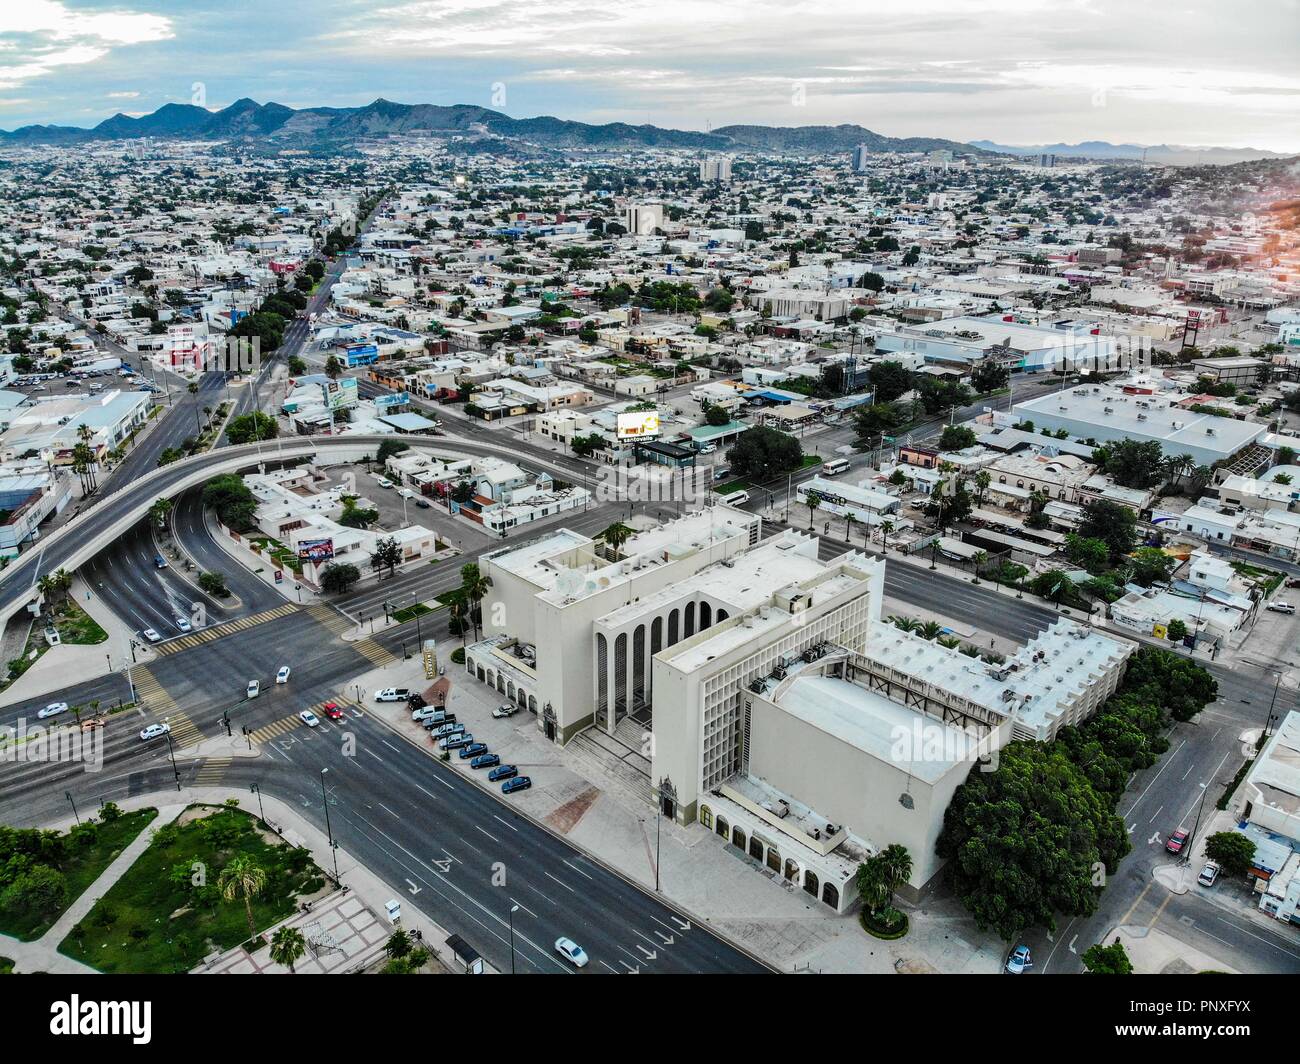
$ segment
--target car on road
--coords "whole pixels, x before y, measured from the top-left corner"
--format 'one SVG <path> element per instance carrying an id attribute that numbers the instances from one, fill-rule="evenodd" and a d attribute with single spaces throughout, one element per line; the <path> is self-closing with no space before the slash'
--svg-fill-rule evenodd
<path id="1" fill-rule="evenodd" d="M 488 745 L 484 742 L 474 742 L 461 748 L 459 752 L 459 758 L 464 759 L 475 757 L 488 751 Z"/>
<path id="2" fill-rule="evenodd" d="M 483 753 L 473 758 L 470 765 L 472 769 L 490 768 L 499 765 L 500 759 L 498 754 L 492 753 Z"/>
<path id="3" fill-rule="evenodd" d="M 344 718 L 344 711 L 334 702 L 327 702 L 322 705 L 321 710 L 329 719 L 336 721 Z"/>
<path id="4" fill-rule="evenodd" d="M 1033 966 L 1029 947 L 1022 945 L 1018 945 L 1010 953 L 1005 965 L 1005 971 L 1011 974 L 1022 974 L 1029 968 Z"/>
<path id="5" fill-rule="evenodd" d="M 140 731 L 140 741 L 149 741 L 164 736 L 170 732 L 170 726 L 164 722 L 150 724 Z"/>
<path id="6" fill-rule="evenodd" d="M 416 506 L 423 509 L 427 509 L 431 508 L 431 503 L 426 499 L 420 498 L 416 500 Z"/>
<path id="7" fill-rule="evenodd" d="M 555 943 L 555 951 L 577 968 L 585 967 L 588 963 L 588 957 L 584 950 L 577 943 L 566 937 L 560 937 Z"/>
<path id="8" fill-rule="evenodd" d="M 164 569 L 168 567 L 167 561 L 160 555 L 155 555 L 154 562 L 155 567 L 159 569 Z"/>
<path id="9" fill-rule="evenodd" d="M 246 697 L 250 699 L 258 697 L 260 690 L 260 680 L 250 680 L 246 689 Z"/>
<path id="10" fill-rule="evenodd" d="M 453 733 L 441 739 L 439 745 L 440 749 L 447 751 L 463 748 L 473 742 L 473 738 L 472 734 L 462 732 L 458 733 Z"/>
<path id="11" fill-rule="evenodd" d="M 519 776 L 517 775 L 506 780 L 502 785 L 501 789 L 503 794 L 510 794 L 522 790 L 527 789 L 531 787 L 531 779 L 527 776 Z"/>
<path id="12" fill-rule="evenodd" d="M 518 706 L 512 703 L 504 703 L 492 711 L 492 717 L 499 719 L 507 718 L 518 712 Z"/>
<path id="13" fill-rule="evenodd" d="M 1296 607 L 1285 601 L 1279 600 L 1274 602 L 1269 603 L 1266 607 L 1267 611 L 1277 612 L 1290 615 L 1296 613 Z"/>
<path id="14" fill-rule="evenodd" d="M 742 490 L 726 494 L 721 496 L 721 501 L 729 505 L 738 507 L 750 501 L 750 494 L 746 491 Z"/>
<path id="15" fill-rule="evenodd" d="M 188 633 L 192 632 L 192 626 L 188 619 L 178 616 L 174 618 L 174 625 L 183 633 Z"/>
<path id="16" fill-rule="evenodd" d="M 1165 848 L 1170 853 L 1176 854 L 1181 853 L 1188 838 L 1189 833 L 1185 830 L 1179 829 L 1174 832 L 1167 841 Z"/>
<path id="17" fill-rule="evenodd" d="M 1220 866 L 1214 861 L 1208 861 L 1198 876 L 1198 883 L 1207 887 L 1212 887 L 1217 880 L 1220 870 Z"/>
<path id="18" fill-rule="evenodd" d="M 277 672 L 276 677 L 276 684 L 285 684 L 288 682 L 291 672 L 290 667 L 286 665 L 281 667 Z"/>
<path id="19" fill-rule="evenodd" d="M 399 702 L 406 701 L 409 697 L 411 693 L 408 689 L 402 688 L 389 688 L 377 690 L 373 696 L 374 700 L 378 702 Z"/>
<path id="20" fill-rule="evenodd" d="M 68 703 L 60 701 L 48 704 L 37 712 L 38 719 L 42 719 L 66 712 L 69 708 Z"/>
<path id="21" fill-rule="evenodd" d="M 516 765 L 505 764 L 496 766 L 488 775 L 489 781 L 495 782 L 510 779 L 518 775 L 518 770 Z"/>
<path id="22" fill-rule="evenodd" d="M 161 639 L 160 635 L 154 628 L 144 628 L 142 632 L 143 637 L 151 643 L 158 643 Z"/>
<path id="23" fill-rule="evenodd" d="M 321 723 L 316 714 L 310 710 L 306 709 L 300 712 L 299 717 L 305 725 L 311 728 L 316 727 Z"/>
<path id="24" fill-rule="evenodd" d="M 379 487 L 390 489 L 394 487 L 394 482 L 385 477 L 379 476 L 381 477 L 376 477 L 376 482 Z"/>

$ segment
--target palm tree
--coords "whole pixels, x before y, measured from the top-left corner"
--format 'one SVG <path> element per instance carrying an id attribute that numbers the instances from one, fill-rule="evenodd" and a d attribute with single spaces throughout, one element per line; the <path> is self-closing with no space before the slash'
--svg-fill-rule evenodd
<path id="1" fill-rule="evenodd" d="M 266 872 L 245 855 L 234 858 L 220 873 L 218 879 L 218 887 L 223 898 L 229 902 L 238 898 L 244 900 L 250 940 L 257 937 L 251 903 L 251 899 L 259 895 L 264 888 L 267 880 Z"/>
<path id="2" fill-rule="evenodd" d="M 914 632 L 918 631 L 920 627 L 920 623 L 916 620 L 912 618 L 903 616 L 891 615 L 887 620 L 903 632 Z"/>
<path id="3" fill-rule="evenodd" d="M 324 368 L 326 375 L 332 380 L 337 378 L 342 371 L 344 365 L 336 356 L 332 355 L 327 358 Z"/>
<path id="4" fill-rule="evenodd" d="M 938 644 L 948 649 L 958 649 L 961 645 L 961 639 L 954 636 L 942 636 L 937 640 Z"/>
<path id="5" fill-rule="evenodd" d="M 821 503 L 821 498 L 816 492 L 808 491 L 805 496 L 805 505 L 808 507 L 810 519 L 809 532 L 814 531 L 814 520 L 815 512 Z"/>
<path id="6" fill-rule="evenodd" d="M 852 540 L 852 526 L 857 523 L 857 518 L 853 513 L 849 512 L 845 514 L 846 528 L 846 541 L 851 544 Z"/>
<path id="7" fill-rule="evenodd" d="M 478 638 L 481 619 L 480 603 L 491 586 L 491 579 L 483 576 L 477 563 L 469 563 L 461 567 L 462 583 L 462 590 L 470 609 L 470 613 L 474 626 L 476 638 Z"/>
<path id="8" fill-rule="evenodd" d="M 943 626 L 937 621 L 931 620 L 923 623 L 919 629 L 919 633 L 924 638 L 928 640 L 935 640 L 943 631 Z"/>
<path id="9" fill-rule="evenodd" d="M 888 536 L 894 529 L 894 523 L 890 520 L 885 520 L 881 522 L 882 544 L 882 553 L 887 553 L 887 544 Z"/>
<path id="10" fill-rule="evenodd" d="M 1214 475 L 1213 471 L 1209 466 L 1203 465 L 1194 465 L 1190 471 L 1191 481 L 1194 490 L 1198 492 L 1204 489 L 1213 479 Z"/>
<path id="11" fill-rule="evenodd" d="M 617 560 L 622 547 L 634 533 L 634 529 L 620 522 L 615 522 L 598 534 L 596 538 L 604 542 L 614 553 L 614 559 Z"/>
<path id="12" fill-rule="evenodd" d="M 462 591 L 457 590 L 449 598 L 448 602 L 449 616 L 452 622 L 457 626 L 462 637 L 462 649 L 465 649 L 468 630 L 470 626 L 470 606 Z"/>
<path id="13" fill-rule="evenodd" d="M 975 474 L 974 479 L 976 486 L 976 496 L 981 505 L 986 501 L 988 489 L 991 482 L 991 474 L 986 470 L 981 469 Z"/>
<path id="14" fill-rule="evenodd" d="M 172 501 L 164 497 L 159 497 L 151 506 L 149 510 L 149 516 L 154 525 L 160 529 L 166 525 L 167 519 L 173 507 Z"/>
<path id="15" fill-rule="evenodd" d="M 973 583 L 980 584 L 979 576 L 980 570 L 988 563 L 989 557 L 986 551 L 981 550 L 973 554 L 971 559 L 974 574 Z"/>
<path id="16" fill-rule="evenodd" d="M 270 950 L 271 959 L 275 962 L 287 966 L 292 974 L 294 971 L 294 962 L 305 954 L 306 948 L 305 938 L 301 931 L 296 928 L 286 926 L 279 929 L 272 935 Z"/>
<path id="17" fill-rule="evenodd" d="M 906 847 L 899 844 L 891 844 L 877 856 L 882 872 L 882 879 L 887 891 L 886 904 L 892 906 L 893 897 L 896 890 L 911 877 L 913 864 L 912 859 Z"/>

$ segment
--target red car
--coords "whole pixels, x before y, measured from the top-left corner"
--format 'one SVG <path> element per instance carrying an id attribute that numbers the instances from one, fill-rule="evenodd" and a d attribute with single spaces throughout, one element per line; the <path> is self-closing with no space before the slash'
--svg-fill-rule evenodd
<path id="1" fill-rule="evenodd" d="M 340 720 L 345 716 L 342 710 L 335 702 L 329 702 L 324 704 L 321 708 L 325 716 L 332 720 Z"/>
<path id="2" fill-rule="evenodd" d="M 1188 832 L 1180 829 L 1175 831 L 1169 838 L 1166 844 L 1166 850 L 1171 853 L 1177 854 L 1181 852 L 1188 837 Z"/>

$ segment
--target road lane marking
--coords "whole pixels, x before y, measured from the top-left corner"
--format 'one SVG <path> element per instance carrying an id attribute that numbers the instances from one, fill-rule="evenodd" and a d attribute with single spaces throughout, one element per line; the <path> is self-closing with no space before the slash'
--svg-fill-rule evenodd
<path id="1" fill-rule="evenodd" d="M 486 831 L 480 826 L 476 824 L 475 827 L 479 831 L 494 842 L 500 844 L 500 840 Z"/>
<path id="2" fill-rule="evenodd" d="M 549 878 L 571 892 L 572 893 L 576 893 L 573 887 L 570 886 L 550 873 L 543 870 L 543 873 Z"/>

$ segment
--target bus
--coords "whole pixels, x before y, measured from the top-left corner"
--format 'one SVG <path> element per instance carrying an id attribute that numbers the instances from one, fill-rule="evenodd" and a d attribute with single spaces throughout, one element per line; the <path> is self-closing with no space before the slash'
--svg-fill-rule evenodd
<path id="1" fill-rule="evenodd" d="M 823 463 L 821 470 L 822 474 L 826 476 L 832 476 L 849 470 L 849 461 L 844 458 L 836 458 Z"/>

